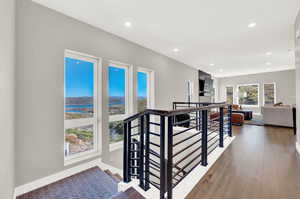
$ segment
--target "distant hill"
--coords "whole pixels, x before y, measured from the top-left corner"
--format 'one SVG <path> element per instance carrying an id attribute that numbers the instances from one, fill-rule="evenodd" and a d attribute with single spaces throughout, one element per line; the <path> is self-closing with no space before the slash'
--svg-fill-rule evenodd
<path id="1" fill-rule="evenodd" d="M 93 104 L 93 97 L 69 97 L 65 98 L 66 102 L 65 101 L 66 105 L 80 105 Z"/>
<path id="2" fill-rule="evenodd" d="M 125 103 L 124 99 L 125 101 L 124 97 L 112 96 L 110 97 L 109 98 L 109 104 L 112 105 L 121 105 Z"/>

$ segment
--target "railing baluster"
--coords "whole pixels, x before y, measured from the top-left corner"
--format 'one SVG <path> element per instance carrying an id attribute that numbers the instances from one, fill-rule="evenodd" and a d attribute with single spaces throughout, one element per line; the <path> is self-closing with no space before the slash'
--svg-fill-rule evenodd
<path id="1" fill-rule="evenodd" d="M 168 117 L 168 154 L 167 171 L 167 197 L 168 199 L 172 199 L 172 195 L 173 181 L 172 182 L 173 176 L 173 124 L 174 118 L 172 117 Z"/>
<path id="2" fill-rule="evenodd" d="M 228 133 L 231 138 L 232 136 L 232 105 L 229 105 L 228 112 L 229 110 L 229 132 Z"/>
<path id="3" fill-rule="evenodd" d="M 141 116 L 139 119 L 140 131 L 139 152 L 139 178 L 140 184 L 139 186 L 143 189 L 145 189 L 144 184 L 144 116 Z"/>
<path id="4" fill-rule="evenodd" d="M 127 174 L 128 176 L 128 182 L 132 181 L 131 180 L 131 174 L 132 170 L 131 168 L 131 164 L 129 160 L 129 159 L 131 155 L 131 151 L 132 145 L 131 140 L 132 142 L 131 137 L 131 121 L 129 121 L 127 125 L 127 143 L 128 149 L 127 153 L 128 151 L 127 162 L 126 160 L 128 172 Z"/>
<path id="5" fill-rule="evenodd" d="M 201 158 L 201 162 L 202 166 L 207 166 L 207 127 L 208 113 L 207 115 L 208 111 L 207 110 L 203 110 L 202 113 L 202 138 L 201 142 L 202 140 Z"/>
<path id="6" fill-rule="evenodd" d="M 150 187 L 149 183 L 150 179 L 149 175 L 150 169 L 150 160 L 149 162 L 150 154 L 150 115 L 148 114 L 146 114 L 145 119 L 146 120 L 145 125 L 146 125 L 145 128 L 145 191 L 147 191 Z"/>
<path id="7" fill-rule="evenodd" d="M 224 108 L 222 107 L 220 107 L 219 120 L 219 147 L 223 148 L 224 146 Z"/>
<path id="8" fill-rule="evenodd" d="M 160 199 L 164 199 L 165 189 L 166 191 L 165 185 L 166 187 L 165 178 L 166 180 L 165 171 L 166 171 L 165 168 L 165 120 L 164 116 L 160 116 L 160 150 L 160 167 L 161 165 L 160 174 L 160 187 L 161 185 L 160 194 Z"/>
<path id="9" fill-rule="evenodd" d="M 123 174 L 124 182 L 129 182 L 129 178 L 128 173 L 129 173 L 128 162 L 129 161 L 128 158 L 129 157 L 128 152 L 129 152 L 128 147 L 128 131 L 127 133 L 128 127 L 128 123 L 126 122 L 125 121 L 123 129 L 124 133 L 124 141 L 123 158 Z"/>

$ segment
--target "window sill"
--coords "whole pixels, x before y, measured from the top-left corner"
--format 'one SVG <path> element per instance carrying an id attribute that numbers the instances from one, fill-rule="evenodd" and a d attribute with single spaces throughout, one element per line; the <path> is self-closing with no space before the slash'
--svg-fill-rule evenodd
<path id="1" fill-rule="evenodd" d="M 92 152 L 87 153 L 89 154 L 78 156 L 80 157 L 73 157 L 65 158 L 64 162 L 64 166 L 68 166 L 82 161 L 92 158 L 96 157 L 101 155 L 101 153 L 97 151 L 96 152 L 94 151 Z"/>

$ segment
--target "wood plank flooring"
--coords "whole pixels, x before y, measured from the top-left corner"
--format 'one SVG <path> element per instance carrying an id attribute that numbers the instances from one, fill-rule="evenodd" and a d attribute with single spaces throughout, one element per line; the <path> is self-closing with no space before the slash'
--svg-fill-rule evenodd
<path id="1" fill-rule="evenodd" d="M 236 138 L 231 145 L 209 171 L 188 196 L 187 199 L 277 199 L 300 199 L 300 157 L 295 148 L 295 144 L 296 138 L 293 134 L 293 130 L 288 128 L 273 127 L 261 126 L 245 125 L 242 127 L 234 127 L 234 134 Z"/>

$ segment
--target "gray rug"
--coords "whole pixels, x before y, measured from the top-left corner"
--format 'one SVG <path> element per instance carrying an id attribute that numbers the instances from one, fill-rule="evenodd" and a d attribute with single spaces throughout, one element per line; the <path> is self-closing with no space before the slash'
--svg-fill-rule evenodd
<path id="1" fill-rule="evenodd" d="M 250 120 L 246 120 L 245 119 L 244 124 L 249 125 L 264 126 L 264 122 L 261 120 L 254 119 Z"/>
<path id="2" fill-rule="evenodd" d="M 118 192 L 117 187 L 117 183 L 109 176 L 98 168 L 99 167 L 95 167 L 64 179 L 46 186 L 25 194 L 21 196 L 17 197 L 17 199 L 108 199 L 114 197 Z"/>

